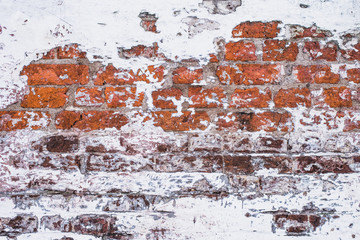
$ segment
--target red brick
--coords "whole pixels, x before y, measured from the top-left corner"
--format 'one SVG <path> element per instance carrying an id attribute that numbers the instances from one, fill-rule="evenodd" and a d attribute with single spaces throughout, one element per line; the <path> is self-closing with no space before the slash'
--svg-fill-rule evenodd
<path id="1" fill-rule="evenodd" d="M 299 106 L 311 107 L 311 97 L 310 90 L 306 88 L 290 88 L 288 89 L 280 89 L 277 93 L 274 98 L 275 107 L 280 108 L 284 107 L 295 108 Z"/>
<path id="2" fill-rule="evenodd" d="M 249 156 L 223 156 L 224 162 L 224 169 L 225 173 L 240 174 L 250 174 L 254 172 L 253 166 L 251 162 L 251 157 Z"/>
<path id="3" fill-rule="evenodd" d="M 57 108 L 62 107 L 66 104 L 68 97 L 66 93 L 68 90 L 68 88 L 57 88 L 47 87 L 43 87 L 41 88 L 30 88 L 30 90 L 29 94 L 25 95 L 24 98 L 21 103 L 21 107 L 28 108 L 43 108 L 47 107 L 52 108 Z"/>
<path id="4" fill-rule="evenodd" d="M 289 42 L 284 40 L 266 40 L 264 41 L 263 52 L 263 60 L 266 61 L 296 61 L 297 56 L 299 51 L 298 48 L 297 43 L 293 42 Z"/>
<path id="5" fill-rule="evenodd" d="M 50 114 L 43 112 L 36 111 L 32 112 L 28 111 L 0 111 L 0 131 L 11 131 L 23 129 L 28 128 L 30 128 L 34 130 L 41 129 L 46 127 L 50 124 L 51 118 Z"/>
<path id="6" fill-rule="evenodd" d="M 215 87 L 210 89 L 205 89 L 201 87 L 190 87 L 189 90 L 188 95 L 192 103 L 188 106 L 190 107 L 199 108 L 210 108 L 223 107 L 223 104 L 227 102 L 227 97 L 225 94 L 225 90 L 219 87 Z"/>
<path id="7" fill-rule="evenodd" d="M 337 87 L 325 88 L 321 90 L 315 90 L 313 91 L 313 95 L 315 99 L 315 106 L 324 107 L 328 106 L 333 108 L 340 107 L 350 107 L 352 106 L 352 102 L 351 89 L 348 88 L 344 86 L 340 87 Z"/>
<path id="8" fill-rule="evenodd" d="M 198 129 L 203 130 L 207 128 L 210 122 L 210 118 L 206 112 L 198 112 L 192 113 L 189 111 L 183 111 L 179 117 L 178 113 L 174 111 L 159 111 L 153 113 L 154 121 L 154 125 L 162 128 L 166 131 L 187 131 L 194 130 Z"/>
<path id="9" fill-rule="evenodd" d="M 320 43 L 316 41 L 317 42 L 305 42 L 304 50 L 303 51 L 308 54 L 309 54 L 311 60 L 317 60 L 336 61 L 337 59 L 337 45 L 333 42 L 328 42 L 325 44 L 320 44 Z"/>
<path id="10" fill-rule="evenodd" d="M 360 83 L 360 68 L 355 68 L 351 69 L 348 69 L 347 72 L 347 76 L 346 80 L 356 83 Z"/>
<path id="11" fill-rule="evenodd" d="M 278 24 L 281 23 L 277 21 L 269 22 L 259 22 L 261 21 L 253 22 L 248 21 L 240 24 L 235 27 L 232 31 L 232 36 L 235 38 L 273 38 L 277 36 L 277 35 L 280 31 L 280 29 L 278 29 Z"/>
<path id="12" fill-rule="evenodd" d="M 317 83 L 319 84 L 324 83 L 328 83 L 332 84 L 337 83 L 340 81 L 340 75 L 332 72 L 330 67 L 325 65 L 312 65 L 310 66 L 298 66 L 294 67 L 294 73 L 297 78 L 298 83 L 299 82 L 306 83 Z"/>
<path id="13" fill-rule="evenodd" d="M 152 92 L 153 103 L 155 107 L 164 109 L 169 108 L 174 109 L 177 107 L 176 102 L 180 100 L 182 95 L 182 91 L 180 89 L 176 88 L 171 88 L 167 89 L 163 89 L 156 91 Z"/>
<path id="14" fill-rule="evenodd" d="M 89 80 L 89 71 L 88 66 L 84 65 L 80 65 L 64 64 L 60 65 L 54 64 L 31 64 L 24 67 L 22 71 L 21 70 L 21 75 L 24 75 L 28 77 L 28 85 L 59 85 L 82 84 L 87 84 Z"/>
<path id="15" fill-rule="evenodd" d="M 142 104 L 144 97 L 144 93 L 142 92 L 138 93 L 136 87 L 107 87 L 105 90 L 105 94 L 107 106 L 111 108 L 118 107 L 138 107 L 142 106 Z"/>
<path id="16" fill-rule="evenodd" d="M 346 59 L 346 60 L 353 61 L 360 61 L 360 40 L 359 42 L 351 47 L 354 49 L 341 50 L 342 57 Z"/>
<path id="17" fill-rule="evenodd" d="M 63 153 L 68 152 L 72 152 L 78 149 L 79 144 L 79 140 L 77 136 L 72 136 L 54 135 L 56 136 L 51 136 L 44 139 L 43 143 L 46 147 L 46 149 L 50 152 L 59 152 Z"/>
<path id="18" fill-rule="evenodd" d="M 34 233 L 38 231 L 38 220 L 36 216 L 28 214 L 22 214 L 11 218 L 9 217 L 0 217 L 0 235 L 3 235 L 8 236 L 27 233 Z"/>
<path id="19" fill-rule="evenodd" d="M 162 82 L 164 75 L 164 67 L 162 66 L 156 67 L 152 66 L 152 65 L 143 70 L 139 69 L 135 72 L 133 70 L 121 69 L 116 69 L 113 65 L 109 65 L 105 68 L 101 68 L 96 77 L 94 81 L 94 85 L 105 85 L 103 84 L 118 85 L 134 84 L 137 82 L 144 82 L 148 83 L 157 82 Z"/>
<path id="20" fill-rule="evenodd" d="M 191 70 L 185 67 L 181 67 L 176 69 L 173 71 L 173 83 L 178 84 L 186 84 L 199 83 L 203 78 L 203 69 L 199 69 Z"/>
<path id="21" fill-rule="evenodd" d="M 273 84 L 278 84 L 281 73 L 281 65 L 277 64 L 238 64 L 234 67 L 228 66 L 218 66 L 216 73 L 219 79 L 222 84 L 233 84 L 242 85 L 240 84 L 249 85 L 263 85 L 268 83 Z"/>
<path id="22" fill-rule="evenodd" d="M 244 113 L 240 112 L 238 113 L 227 113 L 229 114 L 222 113 L 218 114 L 218 119 L 216 123 L 218 130 L 222 130 L 227 129 L 231 131 L 243 130 L 252 132 L 255 131 L 261 131 L 263 130 L 268 132 L 279 131 L 287 132 L 293 130 L 293 124 L 291 118 L 291 114 L 287 113 L 268 112 L 258 113 Z"/>
<path id="23" fill-rule="evenodd" d="M 332 36 L 331 32 L 327 30 L 323 30 L 319 28 L 315 25 L 313 25 L 310 27 L 306 27 L 298 25 L 290 25 L 290 32 L 291 38 L 297 39 L 300 38 L 323 38 L 330 37 Z"/>
<path id="24" fill-rule="evenodd" d="M 79 51 L 78 44 L 70 44 L 62 47 L 57 48 L 58 50 L 58 58 L 61 59 L 65 59 L 82 58 L 86 58 L 86 52 Z"/>
<path id="25" fill-rule="evenodd" d="M 264 91 L 261 90 L 261 91 L 257 88 L 251 88 L 247 89 L 236 89 L 232 95 L 231 96 L 230 108 L 265 108 L 269 106 L 269 101 L 271 101 L 271 92 L 268 88 Z"/>
<path id="26" fill-rule="evenodd" d="M 69 129 L 74 128 L 87 131 L 103 129 L 108 128 L 112 128 L 114 127 L 119 130 L 120 128 L 128 123 L 128 119 L 123 115 L 117 112 L 111 111 L 88 111 L 83 113 L 71 111 L 64 111 L 57 114 L 56 119 L 56 128 L 61 129 Z"/>
<path id="27" fill-rule="evenodd" d="M 79 88 L 76 90 L 75 97 L 75 106 L 86 106 L 93 107 L 100 106 L 104 103 L 104 99 L 102 96 L 102 90 L 98 88 L 88 88 L 82 87 L 84 88 Z"/>
<path id="28" fill-rule="evenodd" d="M 233 42 L 231 41 L 225 45 L 225 60 L 242 61 L 255 61 L 257 60 L 257 56 L 255 55 L 256 49 L 255 45 L 253 42 L 243 41 Z"/>

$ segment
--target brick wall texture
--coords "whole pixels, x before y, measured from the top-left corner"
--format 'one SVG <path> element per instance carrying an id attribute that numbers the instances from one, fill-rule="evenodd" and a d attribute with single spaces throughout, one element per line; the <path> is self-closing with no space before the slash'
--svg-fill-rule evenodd
<path id="1" fill-rule="evenodd" d="M 22 69 L 21 75 L 27 79 L 28 88 L 22 99 L 0 111 L 0 209 L 10 213 L 0 217 L 0 239 L 24 239 L 31 236 L 35 239 L 273 239 L 288 239 L 294 236 L 309 239 L 360 239 L 360 84 L 360 35 L 348 34 L 343 38 L 352 43 L 352 48 L 343 49 L 336 40 L 331 40 L 331 31 L 314 26 L 287 25 L 277 21 L 264 22 L 250 21 L 234 24 L 231 41 L 217 39 L 217 51 L 210 55 L 207 63 L 192 59 L 178 61 L 170 60 L 160 51 L 157 42 L 149 46 L 139 45 L 118 50 L 122 59 L 145 59 L 153 63 L 130 69 L 88 60 L 86 52 L 76 43 L 56 47 Z M 145 30 L 156 33 L 156 19 L 153 15 L 142 16 L 141 24 Z M 279 36 L 279 32 L 287 32 L 286 37 Z"/>

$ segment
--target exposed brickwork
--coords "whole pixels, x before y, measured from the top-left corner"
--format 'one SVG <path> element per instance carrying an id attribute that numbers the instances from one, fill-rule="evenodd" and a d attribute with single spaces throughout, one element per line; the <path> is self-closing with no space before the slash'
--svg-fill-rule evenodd
<path id="1" fill-rule="evenodd" d="M 215 48 L 201 58 L 182 59 L 177 56 L 171 58 L 160 52 L 160 42 L 144 46 L 141 40 L 134 46 L 117 44 L 117 62 L 109 56 L 92 56 L 81 43 L 58 46 L 46 52 L 33 53 L 38 58 L 21 69 L 21 77 L 28 85 L 17 101 L 0 111 L 0 213 L 0 237 L 11 239 L 105 239 L 109 240 L 150 239 L 232 239 L 241 237 L 245 239 L 277 239 L 287 235 L 315 239 L 350 239 L 359 237 L 359 200 L 357 196 L 360 166 L 360 100 L 359 35 L 353 34 L 343 35 L 343 44 L 334 39 L 331 31 L 313 26 L 289 25 L 276 20 L 267 22 L 251 21 L 234 23 L 227 35 L 214 39 Z M 147 36 L 160 37 L 165 28 L 160 15 L 141 12 L 135 25 Z M 199 32 L 217 30 L 215 20 L 197 19 L 196 24 L 190 26 L 194 40 Z M 204 1 L 202 6 L 216 3 L 219 9 L 226 1 Z M 0 26 L 0 34 L 4 34 L 8 29 Z M 174 8 L 174 18 L 181 14 Z"/>

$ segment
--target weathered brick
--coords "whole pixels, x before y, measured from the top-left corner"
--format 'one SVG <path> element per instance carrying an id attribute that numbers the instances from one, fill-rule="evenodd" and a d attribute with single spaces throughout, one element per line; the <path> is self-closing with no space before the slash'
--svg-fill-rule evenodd
<path id="1" fill-rule="evenodd" d="M 225 45 L 225 60 L 242 61 L 255 61 L 257 60 L 257 56 L 255 55 L 256 49 L 254 42 L 244 41 L 233 42 L 231 41 Z"/>
<path id="2" fill-rule="evenodd" d="M 348 69 L 347 72 L 347 76 L 346 80 L 351 81 L 349 82 L 360 83 L 360 68 L 354 68 L 352 69 Z"/>
<path id="3" fill-rule="evenodd" d="M 315 106 L 320 107 L 330 107 L 334 108 L 339 107 L 352 107 L 351 91 L 350 89 L 344 86 L 340 87 L 336 87 L 326 88 L 320 90 L 316 90 L 312 91 L 313 99 L 314 97 Z"/>
<path id="4" fill-rule="evenodd" d="M 84 106 L 93 107 L 100 106 L 104 103 L 104 99 L 102 96 L 102 90 L 98 88 L 94 87 L 95 88 L 87 88 L 83 87 L 77 89 L 75 95 L 75 106 Z"/>
<path id="5" fill-rule="evenodd" d="M 350 61 L 360 61 L 360 41 L 358 41 L 358 43 L 352 46 L 351 47 L 351 48 L 344 50 L 340 50 L 341 53 L 343 58 Z"/>
<path id="6" fill-rule="evenodd" d="M 223 156 L 224 162 L 224 170 L 226 173 L 241 174 L 250 174 L 254 172 L 253 166 L 251 162 L 251 157 L 249 156 Z"/>
<path id="7" fill-rule="evenodd" d="M 245 136 L 238 134 L 225 134 L 223 138 L 223 150 L 231 152 L 244 152 L 248 153 L 252 151 L 253 148 L 252 143 L 249 138 L 250 137 L 245 135 Z"/>
<path id="8" fill-rule="evenodd" d="M 62 47 L 57 48 L 58 58 L 60 59 L 64 59 L 81 58 L 86 58 L 86 52 L 84 52 L 80 51 L 78 44 L 70 44 Z"/>
<path id="9" fill-rule="evenodd" d="M 164 55 L 164 54 L 158 52 L 158 50 L 159 48 L 157 43 L 154 43 L 153 46 L 149 46 L 141 45 L 134 46 L 129 49 L 122 49 L 122 55 L 127 59 L 137 57 L 142 57 L 152 59 L 166 60 L 166 58 Z"/>
<path id="10" fill-rule="evenodd" d="M 292 171 L 291 166 L 292 168 L 292 162 L 290 158 L 286 156 L 260 156 L 258 157 L 252 157 L 252 161 L 253 165 L 255 171 L 266 169 L 272 169 L 277 170 L 279 174 L 287 173 L 291 173 Z"/>
<path id="11" fill-rule="evenodd" d="M 289 42 L 284 40 L 266 40 L 264 41 L 263 52 L 263 60 L 266 61 L 296 61 L 297 56 L 299 52 L 298 48 L 297 43 L 293 42 Z"/>
<path id="12" fill-rule="evenodd" d="M 357 129 L 360 129 L 360 117 L 358 112 L 352 111 L 348 111 L 347 113 L 348 117 L 346 120 L 345 118 L 344 129 L 345 132 Z"/>
<path id="13" fill-rule="evenodd" d="M 0 217 L 0 236 L 7 235 L 16 234 L 33 233 L 38 231 L 38 220 L 36 216 L 28 214 L 25 214 L 21 215 L 17 215 L 16 217 L 10 218 L 4 217 Z"/>
<path id="14" fill-rule="evenodd" d="M 218 119 L 216 123 L 218 131 L 219 130 L 227 129 L 232 131 L 241 130 L 250 131 L 250 132 L 263 130 L 269 132 L 277 131 L 281 131 L 285 132 L 292 131 L 293 125 L 291 118 L 291 114 L 287 113 L 268 112 L 256 113 L 249 113 L 240 112 L 227 114 L 222 113 L 218 114 Z"/>
<path id="15" fill-rule="evenodd" d="M 190 99 L 191 103 L 190 103 L 189 107 L 200 108 L 210 108 L 223 107 L 224 103 L 228 102 L 227 101 L 227 97 L 225 92 L 223 88 L 217 87 L 207 89 L 200 87 L 190 87 L 189 90 L 188 95 Z"/>
<path id="16" fill-rule="evenodd" d="M 189 138 L 189 151 L 199 151 L 216 152 L 220 151 L 222 148 L 222 138 L 220 135 L 216 134 L 196 134 L 190 137 Z"/>
<path id="17" fill-rule="evenodd" d="M 75 136 L 71 136 L 55 135 L 57 136 L 46 137 L 48 138 L 44 139 L 44 144 L 49 152 L 63 152 L 61 153 L 68 152 L 72 152 L 78 149 L 79 143 L 79 139 Z"/>
<path id="18" fill-rule="evenodd" d="M 21 70 L 21 75 L 27 76 L 29 85 L 60 85 L 81 84 L 83 85 L 89 83 L 89 71 L 88 66 L 84 65 L 63 64 L 59 65 L 55 64 L 31 64 L 24 67 L 22 71 Z"/>
<path id="19" fill-rule="evenodd" d="M 311 107 L 311 94 L 309 89 L 307 88 L 290 88 L 288 89 L 280 89 L 277 93 L 274 98 L 275 107 L 280 108 L 284 107 L 295 108 L 299 106 Z"/>
<path id="20" fill-rule="evenodd" d="M 203 130 L 209 126 L 210 120 L 209 115 L 205 112 L 196 112 L 192 113 L 189 111 L 182 111 L 180 116 L 176 111 L 159 111 L 153 113 L 154 121 L 154 125 L 162 128 L 166 131 L 187 131 L 194 130 L 198 129 Z"/>
<path id="21" fill-rule="evenodd" d="M 258 21 L 252 22 L 248 21 L 238 24 L 232 31 L 232 36 L 235 38 L 272 38 L 276 37 L 280 30 L 277 25 L 281 22 L 276 21 L 268 22 L 262 22 Z"/>
<path id="22" fill-rule="evenodd" d="M 155 164 L 155 171 L 162 172 L 209 172 L 207 173 L 216 172 L 222 172 L 223 168 L 223 163 L 222 156 L 212 155 L 206 155 L 196 156 L 168 154 L 169 155 L 164 155 L 156 157 Z"/>
<path id="23" fill-rule="evenodd" d="M 304 49 L 303 48 L 304 53 L 308 53 L 311 59 L 312 60 L 317 60 L 336 61 L 337 59 L 337 45 L 333 42 L 328 42 L 324 44 L 317 41 L 313 41 L 315 42 L 305 42 Z"/>
<path id="24" fill-rule="evenodd" d="M 60 88 L 46 87 L 42 87 L 40 88 L 30 88 L 29 90 L 29 94 L 25 95 L 24 98 L 21 103 L 21 107 L 28 108 L 45 108 L 47 107 L 52 108 L 56 108 L 63 107 L 67 102 L 68 97 L 66 94 L 68 90 L 68 88 Z"/>
<path id="25" fill-rule="evenodd" d="M 303 157 L 298 157 L 295 159 L 296 167 L 294 171 L 296 173 L 351 173 L 353 172 L 349 166 L 346 158 L 331 157 L 313 156 L 301 156 Z"/>
<path id="26" fill-rule="evenodd" d="M 216 73 L 219 79 L 222 84 L 233 84 L 242 85 L 240 84 L 249 85 L 261 85 L 269 83 L 271 84 L 275 84 L 279 82 L 282 67 L 278 64 L 238 64 L 234 67 L 230 66 L 218 66 Z"/>
<path id="27" fill-rule="evenodd" d="M 231 96 L 230 107 L 233 108 L 265 108 L 269 106 L 269 101 L 271 101 L 271 93 L 270 89 L 266 89 L 265 91 L 260 90 L 257 88 L 251 88 L 247 89 L 236 89 L 232 95 Z"/>
<path id="28" fill-rule="evenodd" d="M 329 83 L 334 84 L 339 82 L 340 80 L 340 75 L 335 73 L 331 70 L 330 66 L 322 65 L 313 65 L 309 66 L 295 66 L 293 72 L 296 77 L 298 82 L 307 83 L 319 83 L 317 84 L 325 83 Z"/>
<path id="29" fill-rule="evenodd" d="M 116 232 L 115 222 L 116 218 L 106 215 L 100 215 L 90 214 L 88 215 L 81 215 L 74 218 L 64 219 L 59 215 L 45 216 L 41 218 L 41 225 L 46 229 L 53 230 L 51 231 L 71 232 L 75 233 L 92 235 L 100 237 L 108 234 Z"/>
<path id="30" fill-rule="evenodd" d="M 319 217 L 321 216 L 316 215 L 296 214 L 282 213 L 278 213 L 274 215 L 273 220 L 275 224 L 276 227 L 280 229 L 285 229 L 286 233 L 289 235 L 302 235 L 306 234 L 310 231 L 315 231 L 315 229 L 325 222 Z"/>
<path id="31" fill-rule="evenodd" d="M 151 14 L 147 12 L 143 12 L 139 14 L 139 16 L 141 19 L 140 25 L 145 31 L 149 31 L 152 32 L 157 33 L 156 22 L 158 19 L 155 14 Z"/>
<path id="32" fill-rule="evenodd" d="M 173 71 L 173 83 L 178 84 L 186 84 L 199 83 L 203 78 L 203 69 L 197 69 L 191 70 L 185 67 L 181 67 L 176 69 Z"/>
<path id="33" fill-rule="evenodd" d="M 83 113 L 71 111 L 63 111 L 56 115 L 56 128 L 61 129 L 67 129 L 76 128 L 82 130 L 88 131 L 116 127 L 114 128 L 119 129 L 128 123 L 127 117 L 122 114 L 118 112 L 110 111 L 88 111 Z"/>
<path id="34" fill-rule="evenodd" d="M 269 136 L 265 137 L 259 137 L 254 144 L 254 151 L 257 152 L 263 152 L 267 153 L 278 152 L 286 152 L 287 150 L 287 142 L 285 139 L 273 137 L 272 136 Z"/>
<path id="35" fill-rule="evenodd" d="M 35 112 L 27 111 L 0 111 L 0 131 L 12 131 L 21 129 L 30 128 L 34 130 L 41 129 L 47 127 L 50 123 L 51 119 L 50 114 L 49 114 L 45 112 L 33 111 Z"/>
<path id="36" fill-rule="evenodd" d="M 137 88 L 135 87 L 107 87 L 105 90 L 105 95 L 107 106 L 111 108 L 118 107 L 140 107 L 142 104 L 144 97 L 144 93 L 142 92 L 137 92 Z"/>
<path id="37" fill-rule="evenodd" d="M 300 124 L 311 127 L 316 126 L 320 127 L 325 125 L 328 130 L 336 129 L 340 128 L 345 117 L 345 113 L 340 111 L 336 112 L 326 111 L 320 112 L 316 111 L 318 112 L 303 113 L 300 120 Z"/>
<path id="38" fill-rule="evenodd" d="M 152 92 L 153 104 L 155 107 L 164 109 L 169 108 L 175 109 L 179 103 L 176 102 L 181 100 L 182 92 L 180 89 L 176 88 L 170 88 L 168 89 L 163 89 L 155 91 Z"/>
<path id="39" fill-rule="evenodd" d="M 332 33 L 330 31 L 321 29 L 319 28 L 315 25 L 309 26 L 311 27 L 306 27 L 299 25 L 290 25 L 289 30 L 290 28 L 290 32 L 291 38 L 297 39 L 300 38 L 322 38 L 331 37 L 332 35 Z"/>
<path id="40" fill-rule="evenodd" d="M 89 172 L 95 171 L 112 172 L 117 171 L 126 172 L 130 172 L 139 171 L 143 169 L 146 170 L 151 170 L 152 168 L 148 164 L 138 161 L 140 162 L 135 162 L 134 159 L 128 159 L 124 156 L 119 154 L 97 154 L 93 153 L 95 154 L 90 154 L 87 159 L 86 166 L 86 171 L 91 171 Z"/>
<path id="41" fill-rule="evenodd" d="M 97 74 L 93 84 L 97 85 L 102 85 L 106 84 L 115 85 L 124 85 L 128 84 L 131 85 L 137 82 L 143 82 L 150 83 L 161 82 L 164 77 L 164 67 L 162 66 L 156 67 L 152 65 L 146 68 L 142 69 L 138 69 L 136 72 L 132 70 L 117 68 L 110 64 L 105 67 L 101 68 Z"/>

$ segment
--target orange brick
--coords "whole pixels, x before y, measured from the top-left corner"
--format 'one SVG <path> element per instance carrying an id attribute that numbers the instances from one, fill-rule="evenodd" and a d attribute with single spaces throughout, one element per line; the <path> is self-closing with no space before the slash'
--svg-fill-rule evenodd
<path id="1" fill-rule="evenodd" d="M 178 84 L 186 84 L 199 83 L 203 78 L 203 69 L 190 70 L 185 67 L 181 67 L 176 69 L 175 69 L 173 73 L 173 83 Z"/>
<path id="2" fill-rule="evenodd" d="M 182 95 L 182 91 L 179 89 L 175 88 L 171 88 L 169 89 L 164 89 L 152 92 L 153 103 L 155 107 L 160 108 L 164 108 L 162 109 L 169 108 L 176 108 L 177 105 L 175 103 L 176 99 L 178 101 L 180 100 Z M 174 100 L 175 98 L 175 102 Z"/>
<path id="3" fill-rule="evenodd" d="M 82 84 L 87 84 L 89 80 L 89 73 L 88 66 L 84 65 L 80 65 L 64 64 L 60 65 L 54 64 L 31 64 L 24 67 L 20 75 L 24 75 L 28 77 L 28 85 L 59 85 Z"/>
<path id="4" fill-rule="evenodd" d="M 360 83 L 360 68 L 354 68 L 352 69 L 348 69 L 347 72 L 347 80 L 355 83 Z"/>
<path id="5" fill-rule="evenodd" d="M 28 128 L 35 130 L 44 128 L 48 126 L 50 124 L 51 118 L 50 114 L 49 114 L 45 112 L 33 111 L 35 112 L 29 111 L 0 111 L 0 131 L 11 131 L 23 129 Z"/>
<path id="6" fill-rule="evenodd" d="M 270 22 L 262 22 L 258 21 L 254 22 L 247 21 L 240 24 L 235 27 L 232 31 L 232 36 L 235 38 L 272 38 L 276 37 L 280 30 L 277 25 L 281 22 L 276 21 Z"/>
<path id="7" fill-rule="evenodd" d="M 303 106 L 310 107 L 311 105 L 311 97 L 310 90 L 306 88 L 291 88 L 287 89 L 280 89 L 274 98 L 275 107 L 281 108 L 284 107 L 295 108 L 298 106 Z"/>
<path id="8" fill-rule="evenodd" d="M 340 75 L 332 72 L 330 67 L 325 65 L 312 65 L 310 66 L 297 66 L 294 68 L 294 72 L 296 77 L 299 82 L 308 83 L 314 83 L 314 82 L 319 84 L 324 83 L 332 83 L 330 84 L 338 83 L 340 79 Z"/>
<path id="9" fill-rule="evenodd" d="M 216 87 L 209 89 L 205 89 L 201 87 L 190 87 L 189 90 L 188 95 L 192 103 L 188 106 L 190 107 L 199 108 L 210 108 L 223 107 L 223 104 L 227 102 L 227 97 L 226 97 L 224 89 L 220 88 L 221 87 Z"/>
<path id="10" fill-rule="evenodd" d="M 43 108 L 47 107 L 52 108 L 57 108 L 62 107 L 66 104 L 68 97 L 66 93 L 68 90 L 68 88 L 63 88 L 43 87 L 39 88 L 37 87 L 35 88 L 31 87 L 30 90 L 29 94 L 25 95 L 24 98 L 21 103 L 21 107 L 28 108 Z"/>
<path id="11" fill-rule="evenodd" d="M 353 45 L 352 48 L 340 51 L 342 55 L 343 58 L 349 61 L 360 61 L 360 41 L 358 41 L 357 44 Z"/>
<path id="12" fill-rule="evenodd" d="M 127 117 L 123 115 L 118 112 L 110 111 L 88 111 L 83 113 L 71 111 L 64 111 L 57 114 L 56 119 L 56 128 L 61 129 L 69 129 L 73 128 L 86 131 L 97 130 L 109 128 L 113 128 L 114 127 L 119 130 L 120 128 L 128 123 Z"/>
<path id="13" fill-rule="evenodd" d="M 332 36 L 331 32 L 327 30 L 324 30 L 320 29 L 315 25 L 308 27 L 306 27 L 298 25 L 291 25 L 290 28 L 290 33 L 291 37 L 295 39 L 302 38 L 324 38 Z"/>
<path id="14" fill-rule="evenodd" d="M 219 66 L 217 69 L 216 74 L 219 78 L 220 82 L 223 84 L 233 84 L 242 85 L 240 84 L 249 85 L 262 85 L 267 83 L 274 84 L 278 83 L 281 73 L 281 65 L 277 64 L 238 64 L 234 67 L 228 66 Z"/>
<path id="15" fill-rule="evenodd" d="M 84 88 L 78 88 L 75 94 L 75 106 L 86 106 L 93 107 L 100 106 L 104 103 L 104 99 L 102 96 L 102 90 L 98 88 L 88 88 L 82 87 Z"/>
<path id="16" fill-rule="evenodd" d="M 58 58 L 60 59 L 64 59 L 81 58 L 86 58 L 86 52 L 79 51 L 78 44 L 69 44 L 58 48 Z"/>
<path id="17" fill-rule="evenodd" d="M 120 107 L 140 107 L 142 104 L 144 98 L 144 94 L 143 92 L 139 93 L 137 93 L 137 88 L 135 87 L 107 87 L 105 90 L 105 94 L 107 106 L 111 108 Z"/>
<path id="18" fill-rule="evenodd" d="M 253 42 L 243 41 L 233 42 L 231 41 L 225 45 L 225 60 L 244 61 L 256 61 L 257 59 L 256 54 L 255 56 L 256 49 L 255 45 Z"/>
<path id="19" fill-rule="evenodd" d="M 295 61 L 297 57 L 299 51 L 298 48 L 297 43 L 293 42 L 289 42 L 284 40 L 265 40 L 263 48 L 263 60 L 266 61 Z"/>
<path id="20" fill-rule="evenodd" d="M 157 112 L 153 112 L 154 121 L 154 125 L 162 128 L 166 131 L 187 131 L 194 130 L 198 129 L 203 130 L 207 128 L 210 122 L 210 118 L 206 112 L 198 112 L 192 113 L 189 111 L 183 111 L 179 117 L 177 111 L 159 111 Z"/>
<path id="21" fill-rule="evenodd" d="M 293 130 L 293 126 L 291 114 L 286 112 L 286 113 L 269 112 L 257 113 L 250 113 L 238 112 L 236 113 L 219 113 L 216 124 L 218 130 L 227 130 L 234 131 L 241 130 L 253 132 L 254 131 L 261 131 L 272 132 L 277 131 L 288 132 Z"/>
<path id="22" fill-rule="evenodd" d="M 305 42 L 304 51 L 305 53 L 309 54 L 311 60 L 317 60 L 336 61 L 337 59 L 337 45 L 333 42 L 328 42 L 325 44 L 320 44 L 320 43 L 316 41 L 314 42 Z"/>
<path id="23" fill-rule="evenodd" d="M 102 85 L 106 84 L 115 85 L 124 85 L 128 84 L 131 85 L 137 82 L 144 82 L 148 83 L 157 82 L 161 82 L 164 77 L 164 67 L 162 66 L 157 67 L 149 66 L 144 70 L 138 69 L 135 73 L 133 70 L 121 69 L 116 69 L 113 65 L 109 65 L 105 67 L 107 68 L 102 68 L 97 74 L 96 78 L 94 81 L 94 85 Z"/>
<path id="24" fill-rule="evenodd" d="M 247 89 L 236 89 L 232 95 L 231 96 L 230 108 L 265 108 L 269 106 L 269 101 L 271 101 L 271 91 L 268 89 L 264 90 L 266 91 L 261 91 L 257 88 L 251 88 Z"/>
<path id="25" fill-rule="evenodd" d="M 344 86 L 340 87 L 337 87 L 325 88 L 321 90 L 314 90 L 313 93 L 314 98 L 315 106 L 322 107 L 330 107 L 334 108 L 339 107 L 350 107 L 352 106 L 352 102 L 351 89 Z"/>

